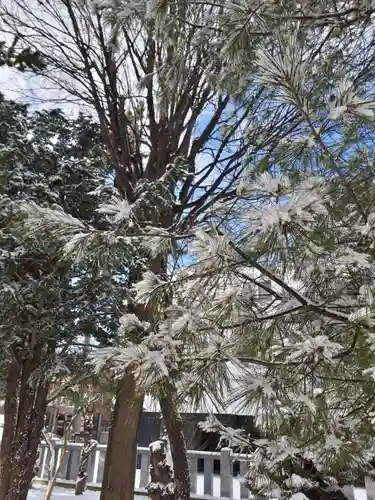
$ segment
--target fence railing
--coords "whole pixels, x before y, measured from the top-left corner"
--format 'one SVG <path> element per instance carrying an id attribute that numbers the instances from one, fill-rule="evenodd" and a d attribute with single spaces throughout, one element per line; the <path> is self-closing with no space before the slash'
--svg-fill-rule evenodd
<path id="1" fill-rule="evenodd" d="M 188 452 L 191 477 L 191 492 L 193 497 L 214 497 L 219 498 L 226 497 L 238 499 L 249 499 L 249 493 L 244 485 L 243 480 L 246 469 L 246 456 L 233 454 L 231 449 L 225 448 L 219 452 L 212 452 L 192 450 Z M 71 484 L 75 482 L 77 475 L 80 456 L 83 444 L 70 441 L 57 477 L 59 483 Z M 107 445 L 99 444 L 91 455 L 88 468 L 88 485 L 100 487 L 103 477 L 104 463 Z M 135 482 L 136 493 L 143 493 L 150 479 L 149 474 L 150 456 L 149 449 L 144 447 L 137 447 L 137 468 Z M 42 480 L 47 480 L 50 460 L 50 453 L 47 444 L 43 441 L 40 446 L 39 465 L 37 479 Z M 63 451 L 63 443 L 56 441 L 53 444 L 55 448 L 55 461 L 54 468 L 60 462 Z"/>
<path id="2" fill-rule="evenodd" d="M 249 492 L 244 485 L 244 476 L 247 469 L 248 456 L 234 454 L 230 448 L 225 448 L 218 452 L 212 452 L 192 450 L 188 451 L 191 479 L 191 493 L 193 498 L 203 498 L 212 497 L 216 498 L 249 499 Z M 83 444 L 70 442 L 63 460 L 58 476 L 58 482 L 71 485 L 75 483 L 77 475 L 80 456 Z M 100 443 L 91 455 L 88 468 L 88 485 L 100 487 L 103 476 L 104 464 L 107 445 Z M 144 447 L 137 447 L 137 466 L 135 482 L 135 489 L 137 493 L 146 493 L 145 488 L 150 479 L 149 474 L 150 456 L 149 449 Z M 358 489 L 351 486 L 344 486 L 345 494 L 349 500 L 375 500 L 375 480 L 366 477 L 364 488 Z M 42 442 L 40 448 L 38 479 L 43 480 L 48 480 L 48 466 L 50 459 L 50 453 L 46 443 Z M 63 443 L 54 440 L 55 454 L 55 467 L 60 461 L 63 450 Z"/>

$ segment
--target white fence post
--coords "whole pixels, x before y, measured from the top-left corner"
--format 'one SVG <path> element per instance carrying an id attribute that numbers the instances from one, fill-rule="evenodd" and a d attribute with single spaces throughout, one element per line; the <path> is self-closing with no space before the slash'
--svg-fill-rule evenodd
<path id="1" fill-rule="evenodd" d="M 354 487 L 353 485 L 346 485 L 342 487 L 342 489 L 345 495 L 348 499 L 349 500 L 355 500 Z"/>
<path id="2" fill-rule="evenodd" d="M 232 467 L 231 448 L 222 448 L 220 455 L 220 474 L 221 478 L 220 485 L 220 497 L 226 497 L 233 498 L 233 482 Z"/>
<path id="3" fill-rule="evenodd" d="M 93 475 L 92 481 L 95 485 L 98 481 L 98 476 L 100 457 L 100 450 L 96 450 L 95 453 L 95 458 L 94 462 Z"/>
<path id="4" fill-rule="evenodd" d="M 189 458 L 190 472 L 190 479 L 191 493 L 195 494 L 196 492 L 197 494 L 197 458 L 194 456 L 190 456 Z"/>
<path id="5" fill-rule="evenodd" d="M 57 463 L 57 467 L 59 465 L 60 461 L 62 458 L 62 462 L 59 471 L 58 479 L 67 479 L 67 469 L 69 458 L 69 457 L 72 453 L 73 450 L 69 449 L 69 448 L 65 451 L 63 447 L 62 445 L 59 451 L 59 459 Z"/>
<path id="6" fill-rule="evenodd" d="M 213 490 L 213 458 L 205 458 L 204 461 L 204 494 L 212 496 Z"/>
<path id="7" fill-rule="evenodd" d="M 62 444 L 61 446 L 59 442 L 56 447 L 56 443 L 55 445 L 55 459 L 52 473 L 52 477 L 54 475 L 59 465 L 63 450 L 62 449 Z M 60 470 L 57 477 L 59 480 L 61 473 L 61 468 Z"/>
<path id="8" fill-rule="evenodd" d="M 145 453 L 141 453 L 141 460 L 140 481 L 140 487 L 144 489 L 147 485 L 149 481 L 149 471 L 150 459 L 149 454 Z"/>
<path id="9" fill-rule="evenodd" d="M 58 445 L 60 440 L 57 438 L 51 438 L 51 444 L 54 454 L 54 459 L 52 464 L 52 458 L 51 451 L 48 446 L 48 450 L 49 452 L 48 455 L 48 480 L 50 480 L 53 476 L 56 470 L 57 465 L 60 457 L 59 453 L 62 450 L 58 448 Z"/>
<path id="10" fill-rule="evenodd" d="M 369 477 L 365 477 L 365 487 L 367 495 L 367 499 L 370 500 L 374 500 L 375 498 L 375 480 Z"/>
<path id="11" fill-rule="evenodd" d="M 41 467 L 39 471 L 39 478 L 42 479 L 44 478 L 45 470 L 46 470 L 46 466 L 48 451 L 48 447 L 45 445 L 44 445 L 39 449 L 41 450 L 40 452 L 42 456 Z"/>
<path id="12" fill-rule="evenodd" d="M 355 488 L 351 485 L 346 485 L 342 487 L 342 491 L 343 491 L 348 500 L 355 500 L 354 489 Z"/>

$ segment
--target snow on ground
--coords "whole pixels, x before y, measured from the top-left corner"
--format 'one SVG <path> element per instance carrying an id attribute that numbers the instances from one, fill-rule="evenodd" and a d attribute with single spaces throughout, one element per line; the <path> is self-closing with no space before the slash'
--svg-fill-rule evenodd
<path id="1" fill-rule="evenodd" d="M 354 490 L 355 500 L 368 500 L 367 493 L 365 489 L 359 488 L 354 488 Z"/>
<path id="2" fill-rule="evenodd" d="M 74 494 L 74 489 L 58 487 L 57 486 L 53 489 L 52 500 L 75 500 L 79 499 L 86 500 L 99 500 L 100 496 L 100 492 L 96 491 L 86 491 L 83 495 L 76 497 Z M 35 485 L 29 492 L 28 496 L 28 500 L 44 500 L 45 492 L 46 488 L 43 486 Z M 146 497 L 140 495 L 136 495 L 134 500 L 147 500 Z"/>
<path id="3" fill-rule="evenodd" d="M 100 492 L 96 491 L 86 491 L 83 495 L 79 497 L 75 497 L 74 493 L 74 489 L 69 488 L 55 487 L 52 496 L 52 500 L 77 500 L 77 498 L 84 500 L 99 500 Z M 34 486 L 30 491 L 28 496 L 28 500 L 44 500 L 45 490 L 45 486 Z M 355 488 L 354 489 L 355 500 L 367 500 L 367 494 L 365 489 Z M 148 498 L 140 495 L 135 495 L 135 500 L 146 500 Z"/>
<path id="4" fill-rule="evenodd" d="M 74 489 L 66 488 L 56 487 L 53 489 L 52 500 L 68 500 L 76 498 L 74 494 Z M 46 488 L 43 486 L 33 486 L 28 495 L 28 500 L 44 500 L 44 497 Z M 100 493 L 95 491 L 87 491 L 82 496 L 78 497 L 84 500 L 99 500 Z"/>

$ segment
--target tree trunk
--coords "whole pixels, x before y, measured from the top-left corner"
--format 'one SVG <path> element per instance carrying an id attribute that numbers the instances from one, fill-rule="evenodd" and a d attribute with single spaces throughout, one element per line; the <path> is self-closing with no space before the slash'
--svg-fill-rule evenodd
<path id="1" fill-rule="evenodd" d="M 127 374 L 123 379 L 117 392 L 114 410 L 112 416 L 111 426 L 109 431 L 100 500 L 133 500 L 136 468 L 138 430 L 142 411 L 144 396 L 137 393 L 136 383 L 133 375 Z M 133 312 L 141 321 L 152 321 L 153 313 L 152 308 L 129 303 L 127 312 Z M 164 258 L 157 258 L 149 261 L 148 266 L 153 273 L 160 274 L 165 268 Z M 141 268 L 133 268 L 130 273 L 128 287 L 131 283 L 135 283 L 142 277 Z M 134 339 L 129 339 L 136 342 L 140 340 L 137 335 Z"/>
<path id="2" fill-rule="evenodd" d="M 46 412 L 47 406 L 48 384 L 40 384 L 37 391 L 29 436 L 28 449 L 29 456 L 25 466 L 24 483 L 23 487 L 24 491 L 30 488 L 31 483 L 35 476 L 36 469 L 35 468 L 38 457 L 38 450 L 41 440 L 42 432 L 44 425 L 44 417 Z"/>
<path id="3" fill-rule="evenodd" d="M 1 447 L 1 453 L 0 500 L 26 500 L 32 479 L 38 451 L 47 403 L 46 399 L 48 390 L 47 384 L 31 382 L 31 377 L 40 359 L 38 352 L 35 357 L 21 360 L 14 360 L 9 363 L 6 392 L 4 430 L 4 435 Z"/>
<path id="4" fill-rule="evenodd" d="M 35 477 L 39 475 L 40 469 L 40 462 L 41 456 L 40 457 L 40 452 L 39 448 L 36 455 L 36 459 L 35 464 L 33 470 L 31 482 L 29 488 L 32 488 L 32 483 Z"/>
<path id="5" fill-rule="evenodd" d="M 174 473 L 175 495 L 175 500 L 190 500 L 190 472 L 185 441 L 182 426 L 181 418 L 173 403 L 173 392 L 172 390 L 169 397 L 161 397 L 159 400 L 165 426 L 168 436 L 170 442 Z"/>
<path id="6" fill-rule="evenodd" d="M 139 397 L 136 392 L 135 379 L 129 375 L 124 378 L 117 394 L 111 425 L 109 432 L 106 456 L 100 500 L 133 500 L 136 468 L 137 440 L 138 430 L 143 404 L 143 397 Z"/>
<path id="7" fill-rule="evenodd" d="M 308 488 L 304 488 L 300 491 L 310 500 L 348 500 L 348 499 L 344 492 L 341 488 L 327 488 L 317 486 L 317 487 Z"/>
<path id="8" fill-rule="evenodd" d="M 35 403 L 30 399 L 35 397 L 30 393 L 30 398 L 26 398 L 25 404 L 20 404 L 25 407 L 19 413 L 25 413 L 27 418 L 21 419 L 16 431 L 12 456 L 12 467 L 8 492 L 5 498 L 8 500 L 26 500 L 33 476 L 34 467 L 37 459 L 37 453 L 40 442 L 44 419 L 43 419 L 46 409 L 47 388 L 44 386 L 40 386 L 37 391 Z"/>
<path id="9" fill-rule="evenodd" d="M 11 473 L 11 461 L 14 436 L 17 423 L 17 396 L 20 373 L 18 364 L 16 360 L 12 359 L 9 363 L 7 372 L 6 387 L 6 392 L 4 406 L 4 425 L 0 451 L 0 500 L 5 500 L 9 488 Z"/>
<path id="10" fill-rule="evenodd" d="M 147 488 L 150 500 L 175 500 L 173 476 L 173 471 L 167 461 L 166 441 L 160 440 L 150 444 L 150 471 L 151 481 L 148 485 Z"/>

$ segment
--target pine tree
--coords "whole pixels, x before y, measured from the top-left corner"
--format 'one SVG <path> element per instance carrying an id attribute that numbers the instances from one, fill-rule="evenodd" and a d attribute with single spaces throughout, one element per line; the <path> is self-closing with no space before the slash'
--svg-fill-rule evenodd
<path id="1" fill-rule="evenodd" d="M 226 228 L 215 226 L 196 233 L 196 242 L 190 249 L 190 268 L 173 281 L 154 283 L 149 279 L 137 290 L 142 300 L 159 300 L 166 292 L 182 300 L 171 309 L 168 323 L 161 320 L 160 331 L 170 324 L 175 333 L 183 326 L 202 343 L 188 353 L 185 337 L 171 336 L 175 341 L 182 340 L 183 350 L 176 359 L 169 350 L 163 361 L 178 363 L 185 398 L 191 388 L 193 397 L 198 388 L 212 396 L 211 379 L 224 380 L 223 372 L 232 375 L 220 398 L 255 415 L 261 438 L 249 437 L 240 429 L 227 428 L 212 416 L 204 426 L 204 430 L 219 432 L 223 441 L 251 453 L 247 484 L 254 494 L 266 498 L 304 493 L 309 499 L 346 498 L 341 486 L 351 483 L 372 470 L 371 462 L 374 452 L 373 359 L 373 277 L 374 263 L 373 242 L 374 168 L 373 145 L 374 139 L 372 65 L 359 54 L 352 62 L 356 47 L 348 37 L 347 72 L 333 65 L 325 80 L 316 82 L 332 55 L 330 48 L 314 66 L 305 27 L 295 26 L 291 33 L 279 32 L 272 50 L 262 47 L 258 48 L 256 79 L 269 89 L 269 103 L 287 102 L 301 118 L 302 127 L 279 142 L 272 155 L 253 165 L 243 177 L 237 189 L 237 200 L 216 205 L 215 215 L 227 219 Z M 337 63 L 344 64 L 347 58 L 343 57 Z M 150 369 L 145 365 L 145 379 Z"/>

